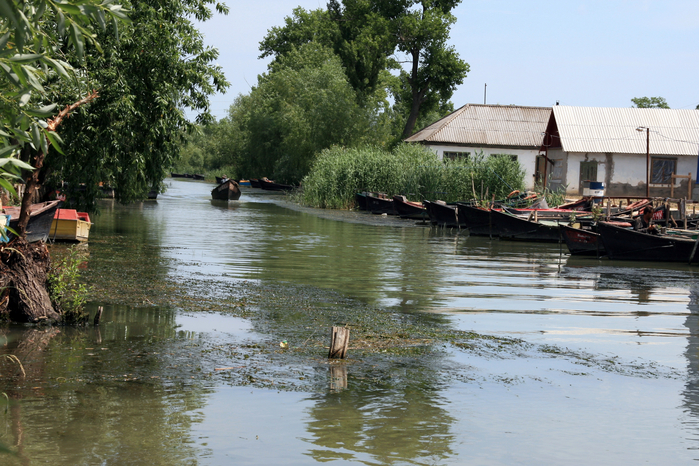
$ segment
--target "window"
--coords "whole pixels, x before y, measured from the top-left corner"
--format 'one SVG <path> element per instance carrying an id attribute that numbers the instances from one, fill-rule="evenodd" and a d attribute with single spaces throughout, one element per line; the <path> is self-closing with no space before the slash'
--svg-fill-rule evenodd
<path id="1" fill-rule="evenodd" d="M 443 159 L 460 160 L 465 160 L 469 158 L 470 152 L 445 151 L 443 153 Z"/>
<path id="2" fill-rule="evenodd" d="M 669 158 L 651 157 L 651 179 L 649 183 L 659 185 L 671 185 L 671 176 L 676 173 L 676 167 L 677 159 L 673 158 Z"/>

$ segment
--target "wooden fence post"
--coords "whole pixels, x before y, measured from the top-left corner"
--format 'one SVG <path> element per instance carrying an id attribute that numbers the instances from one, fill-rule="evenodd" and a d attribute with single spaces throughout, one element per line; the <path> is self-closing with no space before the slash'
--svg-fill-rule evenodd
<path id="1" fill-rule="evenodd" d="M 328 358 L 338 358 L 343 359 L 345 357 L 349 342 L 349 336 L 350 332 L 349 328 L 343 327 L 331 327 L 331 335 L 330 348 Z"/>

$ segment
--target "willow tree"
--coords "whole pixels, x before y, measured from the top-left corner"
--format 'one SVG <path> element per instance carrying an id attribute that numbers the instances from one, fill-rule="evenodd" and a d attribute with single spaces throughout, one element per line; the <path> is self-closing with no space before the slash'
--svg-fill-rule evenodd
<path id="1" fill-rule="evenodd" d="M 214 63 L 218 56 L 218 49 L 205 46 L 202 35 L 192 21 L 205 21 L 213 16 L 213 10 L 224 14 L 229 11 L 225 5 L 214 0 L 131 0 L 130 18 L 134 22 L 120 30 L 118 36 L 111 31 L 100 32 L 97 36 L 104 52 L 91 48 L 85 64 L 86 79 L 100 90 L 100 97 L 88 107 L 77 111 L 64 126 L 61 135 L 65 141 L 63 154 L 53 154 L 47 166 L 51 170 L 50 182 L 68 181 L 69 186 L 82 185 L 85 189 L 68 191 L 69 201 L 90 210 L 99 194 L 99 183 L 112 186 L 119 201 L 127 203 L 142 199 L 153 189 L 158 189 L 175 161 L 182 138 L 193 126 L 186 116 L 185 111 L 195 114 L 198 124 L 214 121 L 209 108 L 209 96 L 217 92 L 225 92 L 228 85 L 220 67 Z"/>

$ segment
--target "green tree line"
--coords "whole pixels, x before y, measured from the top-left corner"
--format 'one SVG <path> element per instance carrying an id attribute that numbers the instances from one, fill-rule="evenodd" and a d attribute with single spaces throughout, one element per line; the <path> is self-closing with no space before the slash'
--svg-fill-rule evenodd
<path id="1" fill-rule="evenodd" d="M 389 149 L 416 130 L 441 118 L 453 110 L 450 100 L 457 85 L 462 83 L 470 67 L 448 43 L 450 29 L 457 19 L 450 13 L 461 0 L 331 0 L 326 8 L 309 11 L 297 7 L 283 25 L 271 29 L 260 43 L 261 58 L 271 58 L 267 72 L 261 75 L 248 94 L 237 96 L 226 117 L 217 122 L 200 127 L 198 133 L 190 135 L 180 151 L 181 159 L 176 165 L 176 171 L 214 172 L 234 178 L 267 177 L 286 183 L 297 184 L 308 174 L 321 151 L 334 146 L 349 148 L 378 147 Z"/>

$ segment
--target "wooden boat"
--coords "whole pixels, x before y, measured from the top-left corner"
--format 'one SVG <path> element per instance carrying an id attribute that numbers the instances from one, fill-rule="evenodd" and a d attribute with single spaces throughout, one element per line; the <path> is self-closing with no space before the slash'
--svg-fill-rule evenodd
<path id="1" fill-rule="evenodd" d="M 242 179 L 238 181 L 239 186 L 250 187 L 252 187 L 251 182 L 248 180 Z"/>
<path id="2" fill-rule="evenodd" d="M 241 197 L 241 192 L 239 186 L 237 182 L 232 180 L 226 180 L 211 191 L 212 198 L 216 200 L 222 200 L 226 201 L 233 200 L 237 200 Z"/>
<path id="3" fill-rule="evenodd" d="M 438 200 L 436 201 L 423 201 L 429 216 L 431 224 L 448 227 L 459 227 L 457 215 L 457 206 L 454 204 L 448 204 L 443 201 Z"/>
<path id="4" fill-rule="evenodd" d="M 264 190 L 273 191 L 290 191 L 294 189 L 294 186 L 278 183 L 275 182 L 266 178 L 261 178 L 263 179 L 259 179 L 260 188 Z"/>
<path id="5" fill-rule="evenodd" d="M 394 203 L 392 198 L 388 198 L 385 194 L 377 193 L 366 193 L 366 210 L 367 210 L 374 214 L 381 214 L 396 215 L 394 208 Z"/>
<path id="6" fill-rule="evenodd" d="M 367 197 L 366 199 L 367 192 L 357 192 L 359 193 L 355 193 L 355 202 L 357 206 L 360 210 L 367 210 Z"/>
<path id="7" fill-rule="evenodd" d="M 252 188 L 261 188 L 260 184 L 259 179 L 250 179 L 250 184 Z"/>
<path id="8" fill-rule="evenodd" d="M 186 174 L 175 173 L 171 173 L 171 177 L 174 178 L 187 178 L 190 177 Z"/>
<path id="9" fill-rule="evenodd" d="M 205 176 L 200 174 L 192 174 L 191 177 L 192 178 L 196 180 L 205 180 Z"/>
<path id="10" fill-rule="evenodd" d="M 62 241 L 72 241 L 83 242 L 88 240 L 91 223 L 88 213 L 82 212 L 78 212 L 73 209 L 57 209 L 54 215 L 49 236 L 51 240 Z"/>
<path id="11" fill-rule="evenodd" d="M 560 225 L 562 237 L 566 244 L 571 255 L 588 255 L 601 257 L 607 254 L 600 236 L 597 232 L 588 229 L 576 228 L 566 225 Z"/>
<path id="12" fill-rule="evenodd" d="M 393 196 L 393 206 L 395 211 L 400 218 L 419 220 L 428 220 L 429 218 L 426 207 L 420 202 L 416 202 L 407 200 L 406 196 L 398 195 Z"/>
<path id="13" fill-rule="evenodd" d="M 509 240 L 534 241 L 539 242 L 551 242 L 555 243 L 562 240 L 559 225 L 561 220 L 541 220 L 535 221 L 528 218 L 524 218 L 505 212 L 492 209 L 490 214 L 491 218 L 493 236 L 498 236 L 502 239 Z"/>
<path id="14" fill-rule="evenodd" d="M 610 259 L 658 262 L 674 262 L 695 263 L 699 262 L 699 252 L 696 247 L 698 241 L 677 235 L 655 235 L 637 231 L 627 228 L 623 228 L 607 222 L 599 222 L 598 230 L 606 249 L 607 255 Z"/>
<path id="15" fill-rule="evenodd" d="M 217 176 L 215 177 L 216 181 L 217 184 L 221 184 L 228 180 L 228 177 L 224 175 L 224 176 L 221 177 Z"/>
<path id="16" fill-rule="evenodd" d="M 49 235 L 54 215 L 61 201 L 57 200 L 30 205 L 30 217 L 27 225 L 26 234 L 26 238 L 28 242 L 45 241 L 49 240 Z M 6 214 L 10 215 L 11 218 L 9 227 L 17 232 L 21 208 L 17 206 L 4 207 Z M 12 239 L 14 236 L 11 232 L 8 239 Z"/>
<path id="17" fill-rule="evenodd" d="M 459 227 L 469 229 L 469 234 L 475 236 L 492 236 L 492 223 L 490 213 L 490 209 L 480 207 L 466 203 L 459 203 L 457 205 L 457 215 Z"/>

